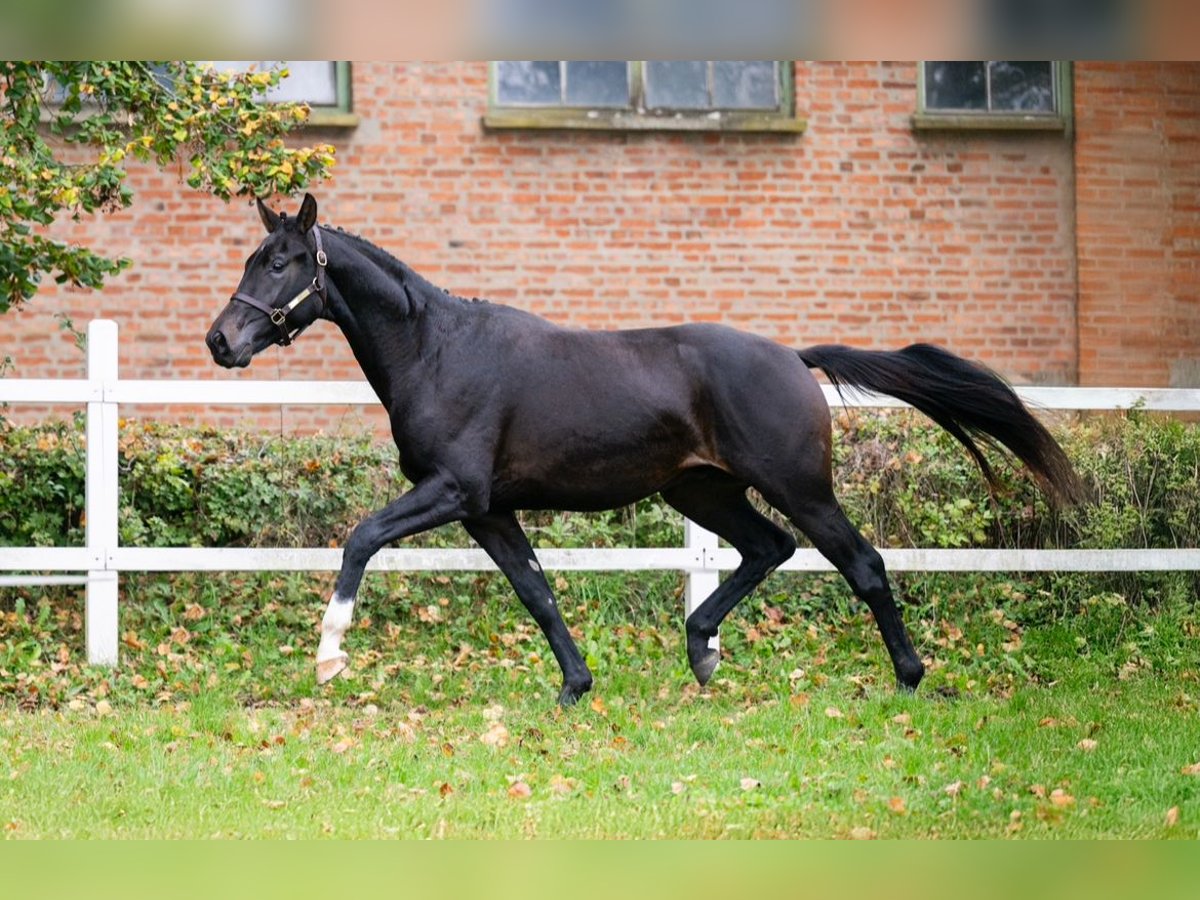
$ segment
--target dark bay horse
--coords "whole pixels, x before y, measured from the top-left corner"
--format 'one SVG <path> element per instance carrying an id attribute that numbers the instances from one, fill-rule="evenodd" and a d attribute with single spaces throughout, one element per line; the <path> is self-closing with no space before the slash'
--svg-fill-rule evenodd
<path id="1" fill-rule="evenodd" d="M 559 703 L 572 704 L 592 686 L 592 676 L 562 620 L 554 595 L 514 513 L 523 509 L 602 510 L 658 493 L 684 515 L 727 540 L 741 555 L 741 564 L 686 620 L 687 652 L 692 671 L 702 685 L 712 676 L 720 655 L 708 645 L 727 613 L 796 549 L 794 538 L 756 511 L 746 496 L 750 487 L 786 516 L 838 570 L 874 614 L 901 689 L 915 690 L 924 673 L 895 603 L 880 555 L 847 519 L 834 496 L 831 477 L 831 416 L 811 368 L 820 368 L 834 384 L 900 397 L 947 429 L 972 453 L 989 481 L 994 476 L 977 442 L 1000 443 L 1021 459 L 1053 500 L 1073 502 L 1082 496 L 1081 484 L 1060 447 L 1006 384 L 988 370 L 935 347 L 917 344 L 891 353 L 828 345 L 796 350 L 722 326 L 707 324 L 608 332 L 565 329 L 519 309 L 449 296 L 386 252 L 360 238 L 317 225 L 317 203 L 307 194 L 295 218 L 257 205 L 267 236 L 247 261 L 240 286 L 205 337 L 216 364 L 245 367 L 254 355 L 275 344 L 286 344 L 318 318 L 339 326 L 371 385 L 387 409 L 402 468 L 414 487 L 357 525 L 345 544 L 342 566 L 325 614 L 316 662 L 319 683 L 335 677 L 349 662 L 341 646 L 366 563 L 381 547 L 407 536 L 457 520 L 495 562 L 544 633 L 563 673 Z"/>

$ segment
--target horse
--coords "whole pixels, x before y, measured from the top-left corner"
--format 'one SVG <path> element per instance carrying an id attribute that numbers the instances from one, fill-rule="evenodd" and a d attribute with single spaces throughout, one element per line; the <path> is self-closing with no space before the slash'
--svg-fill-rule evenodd
<path id="1" fill-rule="evenodd" d="M 902 691 L 915 691 L 926 670 L 904 626 L 880 555 L 847 518 L 834 495 L 831 468 L 832 425 L 828 405 L 811 369 L 820 369 L 836 387 L 894 396 L 926 414 L 961 442 L 992 486 L 997 480 L 979 444 L 1004 446 L 1023 463 L 1052 501 L 1071 504 L 1083 498 L 1082 484 L 1062 449 L 1004 381 L 989 369 L 929 344 L 913 344 L 897 351 L 866 351 L 835 344 L 796 349 L 715 323 L 609 331 L 567 329 L 515 307 L 452 296 L 362 237 L 317 224 L 317 201 L 308 193 L 292 218 L 255 201 L 266 236 L 246 261 L 239 286 L 206 334 L 206 342 L 216 365 L 242 368 L 271 345 L 286 346 L 318 319 L 337 325 L 387 412 L 402 471 L 413 487 L 357 524 L 345 543 L 341 567 L 323 616 L 316 658 L 317 684 L 327 683 L 349 665 L 342 647 L 366 564 L 385 544 L 456 521 L 486 551 L 541 629 L 562 671 L 561 705 L 570 706 L 592 688 L 593 678 L 558 610 L 558 601 L 515 514 L 536 509 L 595 511 L 624 506 L 656 493 L 680 513 L 724 539 L 740 553 L 740 563 L 685 620 L 686 650 L 690 668 L 701 686 L 709 682 L 721 655 L 709 643 L 730 611 L 797 549 L 794 537 L 762 515 L 748 497 L 750 487 L 790 521 L 835 568 L 872 612 Z"/>

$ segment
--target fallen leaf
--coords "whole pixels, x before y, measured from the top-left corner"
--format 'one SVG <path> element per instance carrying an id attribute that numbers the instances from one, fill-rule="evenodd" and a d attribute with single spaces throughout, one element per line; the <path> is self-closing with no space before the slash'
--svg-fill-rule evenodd
<path id="1" fill-rule="evenodd" d="M 195 603 L 191 603 L 186 609 L 184 613 L 184 619 L 191 621 L 197 621 L 205 616 L 206 612 L 204 607 Z"/>
<path id="2" fill-rule="evenodd" d="M 1056 788 L 1050 794 L 1049 799 L 1053 805 L 1062 808 L 1073 806 L 1075 803 L 1075 798 L 1060 788 Z"/>
<path id="3" fill-rule="evenodd" d="M 603 698 L 599 696 L 595 696 L 590 702 L 590 708 L 599 715 L 606 716 L 607 714 L 607 709 Z"/>
<path id="4" fill-rule="evenodd" d="M 508 797 L 515 799 L 526 799 L 530 797 L 532 793 L 530 786 L 525 781 L 516 781 L 508 787 Z"/>
<path id="5" fill-rule="evenodd" d="M 331 749 L 334 754 L 343 754 L 353 746 L 353 739 L 347 737 L 340 740 L 333 745 Z"/>
<path id="6" fill-rule="evenodd" d="M 1165 818 L 1165 827 L 1172 828 L 1178 824 L 1179 816 L 1179 806 L 1172 806 L 1167 812 Z"/>
<path id="7" fill-rule="evenodd" d="M 687 788 L 683 781 L 674 781 L 671 785 L 671 793 L 675 795 L 679 795 Z"/>
<path id="8" fill-rule="evenodd" d="M 965 785 L 963 781 L 957 780 L 943 787 L 943 792 L 950 797 L 957 797 L 961 792 Z"/>
<path id="9" fill-rule="evenodd" d="M 1076 745 L 1079 750 L 1086 752 L 1092 752 L 1097 748 L 1098 742 L 1094 739 L 1086 738 L 1080 740 Z"/>
<path id="10" fill-rule="evenodd" d="M 549 787 L 551 792 L 560 796 L 564 796 L 571 793 L 577 787 L 578 783 L 576 779 L 566 777 L 556 774 L 550 778 Z"/>
<path id="11" fill-rule="evenodd" d="M 826 717 L 833 718 L 839 718 L 843 717 L 843 713 L 836 707 L 831 706 L 825 708 L 824 713 Z"/>
<path id="12" fill-rule="evenodd" d="M 487 746 L 501 748 L 507 745 L 509 741 L 509 731 L 501 722 L 495 722 L 485 733 L 480 736 L 479 740 Z"/>
<path id="13" fill-rule="evenodd" d="M 854 840 L 872 840 L 876 838 L 876 832 L 865 826 L 859 826 L 852 829 L 850 833 L 850 838 Z"/>
<path id="14" fill-rule="evenodd" d="M 906 804 L 903 798 L 898 796 L 892 796 L 888 802 L 888 807 L 891 812 L 898 815 L 903 815 L 906 811 Z"/>
<path id="15" fill-rule="evenodd" d="M 263 802 L 267 808 L 275 810 L 284 808 L 287 805 L 285 800 L 267 800 Z"/>
<path id="16" fill-rule="evenodd" d="M 439 794 L 443 799 L 454 793 L 453 787 L 447 782 L 443 782 L 439 788 Z"/>
<path id="17" fill-rule="evenodd" d="M 808 694 L 804 692 L 800 692 L 793 695 L 788 699 L 793 708 L 804 708 L 809 704 L 810 698 Z"/>
<path id="18" fill-rule="evenodd" d="M 1200 762 L 1199 762 L 1182 767 L 1181 774 L 1195 776 L 1200 775 Z"/>
<path id="19" fill-rule="evenodd" d="M 905 726 L 911 725 L 911 715 L 907 713 L 901 713 L 892 717 L 892 722 Z"/>
<path id="20" fill-rule="evenodd" d="M 759 780 L 749 777 L 743 777 L 740 781 L 740 786 L 743 791 L 750 791 L 761 787 L 761 783 Z"/>
<path id="21" fill-rule="evenodd" d="M 95 710 L 98 715 L 105 716 L 111 715 L 113 711 L 111 704 L 106 700 L 100 700 L 95 705 Z"/>

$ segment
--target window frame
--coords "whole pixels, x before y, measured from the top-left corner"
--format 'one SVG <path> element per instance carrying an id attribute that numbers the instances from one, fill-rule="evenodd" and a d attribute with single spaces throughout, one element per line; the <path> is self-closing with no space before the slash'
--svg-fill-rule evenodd
<path id="1" fill-rule="evenodd" d="M 353 98 L 351 65 L 349 61 L 336 60 L 328 61 L 322 60 L 319 62 L 332 62 L 334 66 L 334 76 L 335 102 L 331 104 L 316 104 L 305 101 L 281 101 L 307 105 L 310 110 L 310 118 L 300 127 L 335 128 L 350 128 L 359 125 L 359 117 L 353 110 Z M 295 62 L 284 60 L 280 62 L 285 68 Z M 305 60 L 300 62 L 314 62 L 314 60 Z"/>
<path id="2" fill-rule="evenodd" d="M 518 104 L 501 104 L 498 99 L 497 67 L 501 61 L 488 61 L 488 109 L 482 120 L 486 129 L 568 129 L 620 131 L 767 132 L 799 134 L 806 130 L 807 122 L 795 113 L 795 79 L 794 62 L 789 60 L 770 60 L 777 65 L 779 104 L 772 109 L 724 109 L 676 110 L 647 108 L 645 104 L 645 60 L 626 60 L 629 67 L 630 105 L 625 107 Z"/>
<path id="3" fill-rule="evenodd" d="M 972 130 L 1059 131 L 1071 135 L 1073 119 L 1073 86 L 1072 67 L 1069 61 L 1049 60 L 1052 68 L 1051 77 L 1055 99 L 1055 111 L 1048 113 L 1025 113 L 1010 111 L 939 109 L 926 107 L 926 67 L 930 61 L 918 61 L 917 66 L 917 98 L 916 111 L 912 116 L 912 126 L 917 130 Z"/>

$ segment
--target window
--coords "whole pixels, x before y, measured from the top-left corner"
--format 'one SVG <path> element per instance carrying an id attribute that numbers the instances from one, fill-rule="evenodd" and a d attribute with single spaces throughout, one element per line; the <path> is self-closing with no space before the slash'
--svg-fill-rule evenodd
<path id="1" fill-rule="evenodd" d="M 334 61 L 289 61 L 285 63 L 270 61 L 213 61 L 213 66 L 222 71 L 246 71 L 252 68 L 261 71 L 277 65 L 286 65 L 290 75 L 266 93 L 266 99 L 277 102 L 296 102 L 308 104 L 311 108 L 310 124 L 320 126 L 343 126 L 357 124 L 357 117 L 352 114 L 349 63 Z"/>
<path id="2" fill-rule="evenodd" d="M 918 110 L 913 123 L 920 128 L 1031 128 L 1064 129 L 1068 120 L 1070 88 L 1068 66 L 1053 61 L 927 61 L 920 64 L 918 78 Z"/>
<path id="3" fill-rule="evenodd" d="M 789 63 L 766 61 L 501 61 L 491 64 L 491 99 L 484 125 L 494 128 L 553 128 L 802 131 L 805 123 L 794 115 L 792 67 Z"/>

